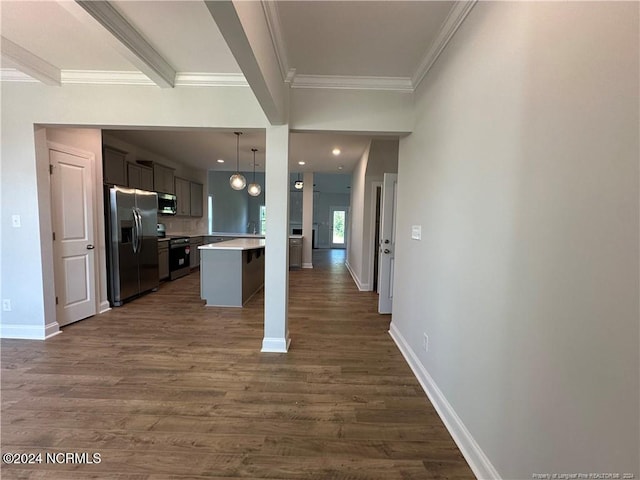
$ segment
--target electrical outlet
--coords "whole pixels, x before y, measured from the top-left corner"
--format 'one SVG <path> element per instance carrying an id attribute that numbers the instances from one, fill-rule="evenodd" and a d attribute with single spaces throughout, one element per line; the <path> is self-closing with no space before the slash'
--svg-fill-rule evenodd
<path id="1" fill-rule="evenodd" d="M 11 311 L 11 303 L 10 299 L 3 299 L 2 302 L 2 310 L 5 311 Z"/>
<path id="2" fill-rule="evenodd" d="M 425 333 L 423 333 L 423 347 L 426 353 L 429 349 L 429 339 L 427 334 Z"/>

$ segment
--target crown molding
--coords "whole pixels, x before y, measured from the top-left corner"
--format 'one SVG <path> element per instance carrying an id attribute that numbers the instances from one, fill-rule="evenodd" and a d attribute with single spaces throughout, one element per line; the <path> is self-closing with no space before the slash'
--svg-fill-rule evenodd
<path id="1" fill-rule="evenodd" d="M 288 62 L 288 58 L 280 18 L 276 1 L 262 0 L 261 2 L 270 35 L 274 49 L 279 65 L 283 81 L 286 82 L 289 77 L 291 69 Z"/>
<path id="2" fill-rule="evenodd" d="M 455 33 L 473 7 L 477 2 L 477 0 L 469 0 L 467 1 L 457 1 L 452 8 L 447 17 L 436 38 L 422 59 L 411 79 L 414 90 L 419 85 L 436 61 Z"/>
<path id="3" fill-rule="evenodd" d="M 292 88 L 308 88 L 331 89 L 382 90 L 388 90 L 404 92 L 413 92 L 413 85 L 410 78 L 406 77 L 382 77 L 360 76 L 344 76 L 322 75 L 295 75 L 292 84 Z"/>
<path id="4" fill-rule="evenodd" d="M 157 85 L 164 88 L 170 88 L 174 86 L 176 73 L 172 66 L 168 63 L 140 33 L 109 1 L 99 0 L 76 0 L 76 2 L 60 2 L 65 8 L 70 9 L 75 16 L 82 16 L 74 5 L 78 6 L 112 35 L 116 49 L 128 59 Z"/>
<path id="5" fill-rule="evenodd" d="M 21 71 L 14 68 L 0 68 L 0 81 L 5 82 L 17 82 L 36 83 L 40 81 L 32 77 Z"/>
<path id="6" fill-rule="evenodd" d="M 61 70 L 61 84 L 125 85 L 153 86 L 157 85 L 141 72 L 133 71 L 109 71 L 87 70 Z M 249 87 L 248 83 L 242 74 L 218 74 L 212 73 L 180 72 L 176 75 L 175 86 L 217 87 L 224 86 L 241 87 Z M 0 81 L 11 82 L 38 82 L 34 78 L 14 68 L 1 68 L 0 73 Z"/>
<path id="7" fill-rule="evenodd" d="M 62 70 L 62 84 L 83 84 L 106 85 L 139 85 L 150 86 L 157 85 L 148 76 L 141 72 L 135 71 L 111 71 L 89 70 Z"/>
<path id="8" fill-rule="evenodd" d="M 202 86 L 209 87 L 222 86 L 245 87 L 250 86 L 242 73 L 235 74 L 201 73 L 193 72 L 178 72 L 176 75 L 176 86 Z"/>
<path id="9" fill-rule="evenodd" d="M 59 86 L 61 82 L 60 73 L 60 69 L 27 50 L 15 43 L 4 37 L 0 37 L 0 48 L 2 55 L 11 60 L 18 67 L 17 69 L 30 77 L 47 85 L 55 86 Z M 15 80 L 18 81 L 26 81 L 24 80 Z"/>

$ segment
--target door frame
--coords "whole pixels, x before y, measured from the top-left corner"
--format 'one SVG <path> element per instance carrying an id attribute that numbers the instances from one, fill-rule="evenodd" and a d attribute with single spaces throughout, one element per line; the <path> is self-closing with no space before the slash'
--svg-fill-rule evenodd
<path id="1" fill-rule="evenodd" d="M 377 190 L 379 187 L 382 191 L 383 181 L 375 181 L 371 183 L 372 188 L 370 201 L 371 205 L 370 231 L 369 238 L 369 272 L 368 285 L 370 286 L 369 290 L 374 291 L 373 284 L 374 286 L 374 258 L 378 251 L 379 245 L 377 245 L 375 241 L 376 235 L 376 209 L 378 200 L 377 199 Z M 380 204 L 382 201 L 382 193 L 381 191 L 380 200 Z M 381 204 L 379 208 L 383 208 Z"/>
<path id="2" fill-rule="evenodd" d="M 84 158 L 92 163 L 92 201 L 94 222 L 93 227 L 94 243 L 96 253 L 93 257 L 94 269 L 94 279 L 93 284 L 96 314 L 102 313 L 110 309 L 108 302 L 101 302 L 102 278 L 101 272 L 106 270 L 106 259 L 103 260 L 105 251 L 104 228 L 104 213 L 101 209 L 103 202 L 97 201 L 101 198 L 102 188 L 102 175 L 97 171 L 102 169 L 102 162 L 96 162 L 96 155 L 92 152 L 68 145 L 46 140 L 46 160 L 48 169 L 50 162 L 50 149 Z M 49 174 L 48 193 L 50 207 L 48 213 L 52 232 L 56 230 L 55 219 L 53 212 L 53 188 L 51 176 Z M 56 262 L 52 236 L 50 236 L 51 247 L 52 281 L 54 293 L 56 290 L 56 283 L 55 266 Z M 57 310 L 54 305 L 53 311 L 55 324 L 59 327 L 60 325 L 57 320 Z"/>

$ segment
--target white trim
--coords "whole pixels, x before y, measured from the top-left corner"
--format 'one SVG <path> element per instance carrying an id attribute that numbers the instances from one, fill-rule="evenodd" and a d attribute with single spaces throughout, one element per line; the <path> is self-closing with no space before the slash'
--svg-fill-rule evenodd
<path id="1" fill-rule="evenodd" d="M 0 325 L 0 338 L 9 339 L 43 340 L 45 340 L 61 333 L 62 333 L 57 322 L 53 322 L 46 325 L 34 326 L 23 325 L 3 324 Z"/>
<path id="2" fill-rule="evenodd" d="M 501 476 L 489 460 L 444 395 L 411 348 L 392 320 L 389 333 L 407 362 L 453 439 L 475 475 L 479 479 L 491 479 L 500 480 Z"/>
<path id="3" fill-rule="evenodd" d="M 360 291 L 370 291 L 370 287 L 369 284 L 363 284 L 358 277 L 350 265 L 348 261 L 345 261 L 345 265 L 356 285 Z"/>
<path id="4" fill-rule="evenodd" d="M 114 71 L 92 70 L 62 70 L 60 76 L 62 84 L 84 84 L 107 85 L 129 85 L 156 86 L 144 73 L 137 71 Z M 210 87 L 226 86 L 241 87 L 249 87 L 244 75 L 233 73 L 226 74 L 220 73 L 180 72 L 176 74 L 175 86 L 187 86 Z M 35 82 L 39 81 L 25 73 L 13 68 L 1 68 L 0 73 L 0 81 L 17 82 Z"/>
<path id="5" fill-rule="evenodd" d="M 266 353 L 287 353 L 291 342 L 290 338 L 280 338 L 264 337 L 261 352 Z"/>
<path id="6" fill-rule="evenodd" d="M 45 340 L 57 335 L 61 333 L 60 327 L 56 320 L 46 325 L 45 326 Z"/>
<path id="7" fill-rule="evenodd" d="M 283 81 L 287 82 L 291 70 L 289 66 L 287 52 L 281 25 L 280 17 L 278 11 L 277 2 L 262 0 L 261 2 L 273 46 L 279 66 Z M 295 69 L 293 69 L 294 73 L 295 75 Z"/>
<path id="8" fill-rule="evenodd" d="M 109 302 L 110 301 L 104 301 L 100 303 L 98 309 L 98 314 L 106 313 L 106 312 L 111 310 L 111 308 Z"/>
<path id="9" fill-rule="evenodd" d="M 302 266 L 303 269 L 313 269 L 313 264 L 311 263 L 303 263 Z"/>
<path id="10" fill-rule="evenodd" d="M 63 70 L 61 75 L 63 84 L 91 84 L 104 85 L 108 84 L 125 85 L 138 85 L 153 86 L 156 84 L 143 73 L 138 71 L 113 71 L 91 70 Z"/>
<path id="11" fill-rule="evenodd" d="M 288 71 L 286 76 L 284 80 L 286 84 L 287 83 L 290 84 L 294 81 L 296 74 L 296 69 L 294 68 L 290 68 Z"/>
<path id="12" fill-rule="evenodd" d="M 17 44 L 4 37 L 0 37 L 0 48 L 3 56 L 13 61 L 17 66 L 19 70 L 33 78 L 47 85 L 54 86 L 60 86 L 60 69 L 41 58 Z"/>
<path id="13" fill-rule="evenodd" d="M 62 4 L 74 4 L 79 6 L 99 24 L 110 33 L 113 46 L 156 84 L 162 88 L 174 87 L 176 74 L 175 70 L 167 61 L 115 7 L 108 1 L 100 1 L 60 2 Z M 62 5 L 76 17 L 82 16 L 80 11 L 74 6 Z"/>
<path id="14" fill-rule="evenodd" d="M 5 82 L 21 82 L 38 83 L 38 80 L 14 68 L 0 68 L 0 81 Z"/>
<path id="15" fill-rule="evenodd" d="M 305 75 L 299 74 L 294 77 L 292 84 L 292 88 L 310 88 L 333 89 L 383 90 L 389 90 L 412 93 L 413 91 L 413 84 L 410 78 L 406 77 L 384 77 L 362 76 L 346 76 L 324 75 Z"/>
<path id="16" fill-rule="evenodd" d="M 210 73 L 188 72 L 180 72 L 176 74 L 175 86 L 223 86 L 246 87 L 250 86 L 242 73 Z"/>
<path id="17" fill-rule="evenodd" d="M 467 1 L 457 1 L 450 11 L 437 36 L 422 59 L 411 78 L 411 82 L 414 89 L 417 88 L 436 61 L 477 1 L 478 0 L 471 0 Z"/>

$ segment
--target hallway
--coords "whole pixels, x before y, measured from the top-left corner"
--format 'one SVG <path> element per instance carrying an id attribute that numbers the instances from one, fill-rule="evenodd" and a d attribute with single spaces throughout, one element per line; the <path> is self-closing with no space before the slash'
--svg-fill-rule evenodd
<path id="1" fill-rule="evenodd" d="M 101 463 L 79 465 L 69 464 L 2 465 L 2 478 L 81 479 L 93 474 L 98 478 L 140 479 L 165 478 L 378 479 L 452 479 L 475 478 L 387 332 L 390 317 L 377 315 L 375 293 L 358 291 L 344 265 L 344 250 L 315 250 L 314 269 L 290 271 L 289 325 L 292 342 L 288 355 L 259 353 L 262 337 L 263 293 L 256 296 L 243 308 L 205 308 L 199 297 L 199 274 L 162 284 L 160 290 L 112 311 L 65 327 L 62 334 L 45 341 L 2 340 L 2 449 L 4 453 L 99 452 Z"/>

